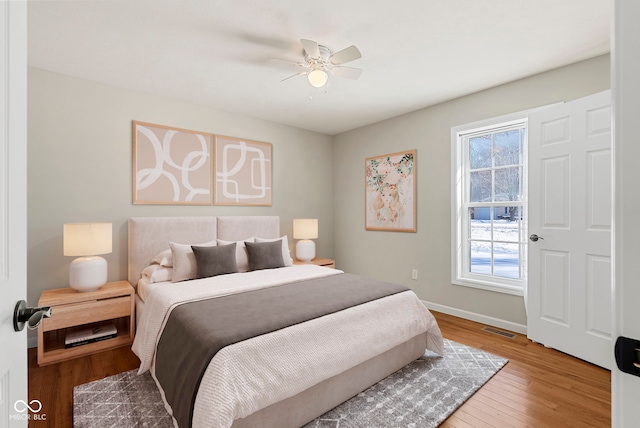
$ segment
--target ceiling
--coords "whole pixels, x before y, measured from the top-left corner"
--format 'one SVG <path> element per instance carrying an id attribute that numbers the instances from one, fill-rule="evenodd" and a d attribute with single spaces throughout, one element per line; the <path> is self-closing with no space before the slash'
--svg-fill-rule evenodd
<path id="1" fill-rule="evenodd" d="M 28 0 L 28 62 L 30 66 L 310 130 L 333 135 L 494 86 L 609 52 L 612 0 L 322 0 L 118 0 L 42 1 Z M 364 70 L 358 81 L 333 77 L 326 90 L 311 89 L 304 76 L 280 81 L 300 70 L 272 63 L 271 58 L 302 60 L 301 38 L 314 40 L 336 52 L 354 43 L 362 53 L 362 58 L 347 64 Z"/>

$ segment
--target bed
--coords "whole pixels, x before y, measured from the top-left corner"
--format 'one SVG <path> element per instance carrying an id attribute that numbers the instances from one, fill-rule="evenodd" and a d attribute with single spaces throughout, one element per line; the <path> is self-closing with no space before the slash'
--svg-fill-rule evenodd
<path id="1" fill-rule="evenodd" d="M 403 287 L 348 274 L 338 270 L 312 265 L 293 266 L 289 257 L 287 238 L 280 235 L 279 216 L 221 216 L 217 217 L 135 217 L 129 219 L 129 282 L 136 287 L 136 315 L 137 329 L 133 349 L 141 361 L 139 373 L 150 371 L 161 393 L 165 405 L 178 427 L 300 427 L 420 357 L 428 349 L 441 354 L 443 349 L 442 337 L 435 320 L 413 292 Z M 229 254 L 234 249 L 239 272 L 173 282 L 185 275 L 175 266 L 166 269 L 168 255 L 172 253 L 177 263 L 192 244 L 196 247 L 198 266 L 203 268 L 203 254 Z M 275 245 L 282 249 L 282 263 L 270 269 L 260 269 L 262 261 L 258 256 L 268 248 L 272 256 Z M 204 344 L 241 325 L 257 331 L 229 333 L 229 344 Z M 347 304 L 341 301 L 353 298 L 365 300 Z M 273 314 L 284 314 L 285 321 Z"/>

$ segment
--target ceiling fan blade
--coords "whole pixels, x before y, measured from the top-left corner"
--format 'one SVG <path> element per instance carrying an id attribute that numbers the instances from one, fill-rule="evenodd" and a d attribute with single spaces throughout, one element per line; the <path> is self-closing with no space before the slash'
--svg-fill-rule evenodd
<path id="1" fill-rule="evenodd" d="M 301 39 L 301 42 L 305 51 L 309 56 L 311 58 L 315 59 L 319 59 L 320 57 L 320 51 L 318 45 L 318 43 L 314 41 L 305 39 Z"/>
<path id="2" fill-rule="evenodd" d="M 329 59 L 331 63 L 337 65 L 346 63 L 358 59 L 362 57 L 361 53 L 355 45 L 352 45 L 331 55 Z"/>
<path id="3" fill-rule="evenodd" d="M 292 66 L 297 67 L 308 67 L 308 65 L 304 63 L 289 60 L 274 58 L 273 58 L 269 61 L 277 65 L 280 65 L 290 67 Z"/>
<path id="4" fill-rule="evenodd" d="M 335 66 L 330 69 L 336 76 L 342 77 L 354 80 L 358 79 L 362 73 L 362 69 L 353 67 L 341 66 Z"/>
<path id="5" fill-rule="evenodd" d="M 305 71 L 301 71 L 303 72 L 300 72 L 285 78 L 280 81 L 283 82 L 292 78 L 302 75 L 307 74 L 307 72 Z"/>

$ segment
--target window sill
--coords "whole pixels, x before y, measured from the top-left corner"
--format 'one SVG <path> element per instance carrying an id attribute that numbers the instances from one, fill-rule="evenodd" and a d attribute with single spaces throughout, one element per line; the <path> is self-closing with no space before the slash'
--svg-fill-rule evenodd
<path id="1" fill-rule="evenodd" d="M 519 296 L 524 296 L 524 286 L 509 285 L 486 281 L 471 279 L 463 278 L 459 278 L 451 282 L 455 285 L 463 286 L 501 293 L 514 295 Z"/>

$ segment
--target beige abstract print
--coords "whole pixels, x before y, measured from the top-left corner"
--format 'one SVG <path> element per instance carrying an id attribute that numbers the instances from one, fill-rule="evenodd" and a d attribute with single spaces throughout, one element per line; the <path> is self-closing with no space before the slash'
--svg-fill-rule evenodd
<path id="1" fill-rule="evenodd" d="M 236 205 L 271 206 L 272 202 L 272 145 L 268 143 L 215 135 L 215 176 L 216 180 L 214 205 Z"/>
<path id="2" fill-rule="evenodd" d="M 213 179 L 211 154 L 212 134 L 134 121 L 133 126 L 133 204 L 211 205 L 212 201 L 212 183 Z"/>

